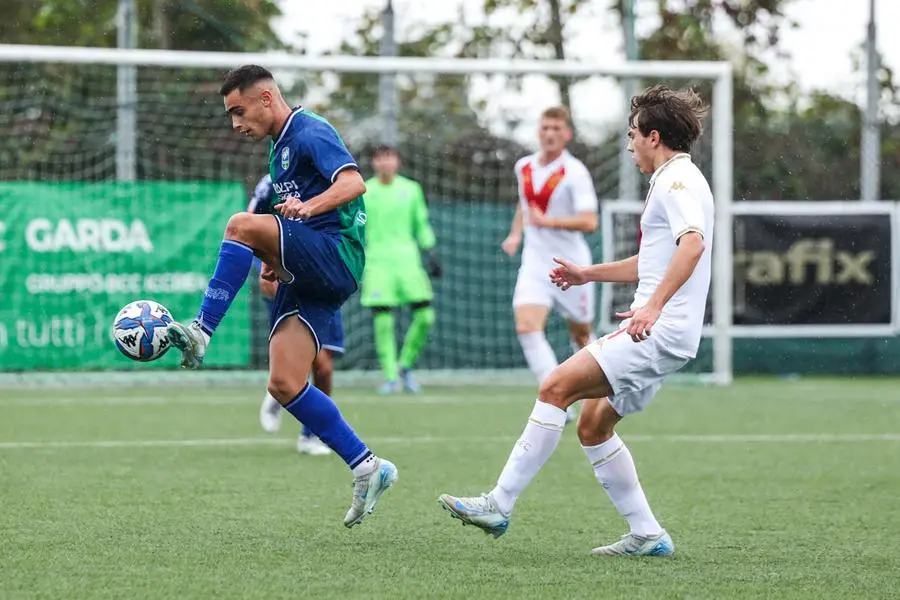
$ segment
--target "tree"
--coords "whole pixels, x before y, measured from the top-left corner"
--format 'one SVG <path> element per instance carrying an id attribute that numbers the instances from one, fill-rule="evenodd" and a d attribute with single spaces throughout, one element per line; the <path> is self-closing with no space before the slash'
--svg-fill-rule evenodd
<path id="1" fill-rule="evenodd" d="M 85 64 L 9 63 L 0 65 L 0 111 L 7 134 L 0 143 L 0 160 L 9 178 L 74 179 L 101 180 L 115 178 L 116 115 L 118 107 L 115 66 Z M 228 131 L 216 91 L 221 73 L 215 69 L 138 68 L 137 141 L 139 179 L 231 179 L 242 176 L 250 180 L 264 169 L 264 147 L 249 147 Z M 280 12 L 274 0 L 136 0 L 140 47 L 163 47 L 180 50 L 247 51 L 284 47 L 269 24 Z M 0 21 L 0 41 L 7 43 L 115 46 L 117 0 L 7 0 L 4 6 L 6 18 Z"/>
<path id="2" fill-rule="evenodd" d="M 551 58 L 562 61 L 567 58 L 565 44 L 567 23 L 585 6 L 589 4 L 588 0 L 483 0 L 482 7 L 489 23 L 508 16 L 510 12 L 516 15 L 517 24 L 511 27 L 495 25 L 476 30 L 470 43 L 473 47 L 488 48 L 493 56 L 505 56 L 509 58 Z M 561 103 L 571 111 L 571 78 L 554 78 L 560 90 Z"/>
<path id="3" fill-rule="evenodd" d="M 479 126 L 475 108 L 469 104 L 469 88 L 466 76 L 423 73 L 421 74 L 397 76 L 396 81 L 401 109 L 398 116 L 401 137 L 420 135 L 444 141 L 451 140 Z M 342 129 L 346 129 L 349 141 L 362 144 L 377 137 L 380 130 L 378 108 L 378 74 L 340 73 L 330 87 L 326 78 L 319 77 L 316 84 L 330 88 L 327 99 L 318 105 Z M 399 56 L 420 57 L 446 55 L 448 50 L 460 36 L 461 26 L 452 22 L 406 32 L 396 46 Z M 374 56 L 379 54 L 382 31 L 380 11 L 371 8 L 363 16 L 351 37 L 343 41 L 331 54 Z"/>
<path id="4" fill-rule="evenodd" d="M 251 51 L 284 47 L 271 27 L 271 21 L 281 13 L 275 0 L 138 0 L 136 4 L 138 20 L 139 47 L 213 51 Z M 5 0 L 4 5 L 5 18 L 0 21 L 0 43 L 37 44 L 112 47 L 116 45 L 116 22 L 117 0 Z"/>

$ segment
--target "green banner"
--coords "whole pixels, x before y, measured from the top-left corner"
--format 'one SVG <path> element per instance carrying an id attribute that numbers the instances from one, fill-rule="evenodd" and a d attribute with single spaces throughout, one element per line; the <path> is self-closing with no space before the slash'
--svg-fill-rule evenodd
<path id="1" fill-rule="evenodd" d="M 153 368 L 177 366 L 178 352 L 170 352 L 152 364 L 135 363 L 118 352 L 110 335 L 112 321 L 119 309 L 132 300 L 149 299 L 160 302 L 179 320 L 189 320 L 196 314 L 207 282 L 216 262 L 223 229 L 230 215 L 245 208 L 243 187 L 236 183 L 70 183 L 0 182 L 0 370 Z M 250 323 L 246 290 L 235 301 L 217 333 L 205 362 L 208 367 L 246 366 L 249 359 Z"/>

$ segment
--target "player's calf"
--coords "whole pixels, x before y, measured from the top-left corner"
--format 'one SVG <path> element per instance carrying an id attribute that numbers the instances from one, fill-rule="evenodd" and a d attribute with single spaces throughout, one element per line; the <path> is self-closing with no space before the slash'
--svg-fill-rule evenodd
<path id="1" fill-rule="evenodd" d="M 590 399 L 584 400 L 577 424 L 577 434 L 583 447 L 595 446 L 603 443 L 612 438 L 615 432 L 615 427 L 621 418 L 609 404 L 607 398 L 601 399 Z"/>
<path id="2" fill-rule="evenodd" d="M 334 366 L 334 362 L 329 350 L 322 349 L 317 356 L 313 366 L 313 382 L 315 386 L 322 390 L 326 394 L 330 395 L 332 390 L 332 386 Z"/>

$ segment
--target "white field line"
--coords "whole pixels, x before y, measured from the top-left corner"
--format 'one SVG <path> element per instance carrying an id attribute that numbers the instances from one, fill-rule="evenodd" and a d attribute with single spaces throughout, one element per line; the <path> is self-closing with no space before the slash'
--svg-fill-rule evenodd
<path id="1" fill-rule="evenodd" d="M 173 396 L 157 395 L 113 396 L 56 396 L 52 394 L 41 396 L 20 395 L 0 398 L 0 408 L 63 406 L 176 406 L 214 406 L 255 405 L 262 399 L 263 393 L 240 395 L 227 394 L 221 397 L 210 396 L 206 392 L 196 395 L 189 392 Z M 475 399 L 462 393 L 458 396 L 420 394 L 422 395 L 380 396 L 373 394 L 365 396 L 336 397 L 337 405 L 450 405 L 531 404 L 535 400 L 532 396 L 517 394 L 503 394 Z M 807 396 L 791 398 L 799 403 L 812 402 L 864 402 L 885 405 L 900 402 L 900 396 L 862 396 L 849 398 L 845 395 L 811 397 Z"/>
<path id="2" fill-rule="evenodd" d="M 214 397 L 205 395 L 168 396 L 154 395 L 91 397 L 14 396 L 0 400 L 0 407 L 75 406 L 118 406 L 189 405 L 197 406 L 212 405 L 257 405 L 264 395 L 260 393 L 255 395 Z M 440 404 L 447 405 L 512 404 L 533 403 L 533 398 L 514 396 L 497 396 L 473 400 L 471 396 L 450 397 L 442 395 L 426 395 L 382 397 L 373 394 L 369 396 L 337 397 L 335 400 L 339 406 L 363 404 L 375 406 L 380 405 L 431 405 Z"/>
<path id="3" fill-rule="evenodd" d="M 251 438 L 229 438 L 150 440 L 102 440 L 80 441 L 20 441 L 0 442 L 0 450 L 18 450 L 69 449 L 86 448 L 91 449 L 114 448 L 188 448 L 246 446 L 291 445 L 296 441 L 292 438 L 255 437 Z M 833 443 L 888 442 L 900 442 L 900 433 L 866 434 L 770 434 L 700 435 L 625 435 L 626 442 L 679 443 L 797 443 L 826 442 Z M 417 437 L 376 437 L 367 439 L 373 444 L 393 445 L 498 443 L 511 444 L 516 438 L 503 436 L 493 437 L 439 437 L 421 436 Z"/>

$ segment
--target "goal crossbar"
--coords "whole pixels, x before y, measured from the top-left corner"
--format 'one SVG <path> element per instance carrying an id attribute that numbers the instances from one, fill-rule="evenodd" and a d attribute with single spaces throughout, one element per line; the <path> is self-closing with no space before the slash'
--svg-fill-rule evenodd
<path id="1" fill-rule="evenodd" d="M 38 62 L 103 64 L 122 66 L 192 67 L 203 68 L 230 68 L 240 64 L 255 63 L 278 69 L 373 73 L 511 74 L 548 74 L 573 77 L 599 75 L 624 78 L 647 77 L 665 77 L 717 79 L 731 76 L 731 65 L 725 62 L 697 61 L 639 61 L 608 63 L 566 60 L 481 59 L 405 57 L 300 55 L 281 52 L 250 53 L 183 51 L 0 44 L 0 62 Z"/>

